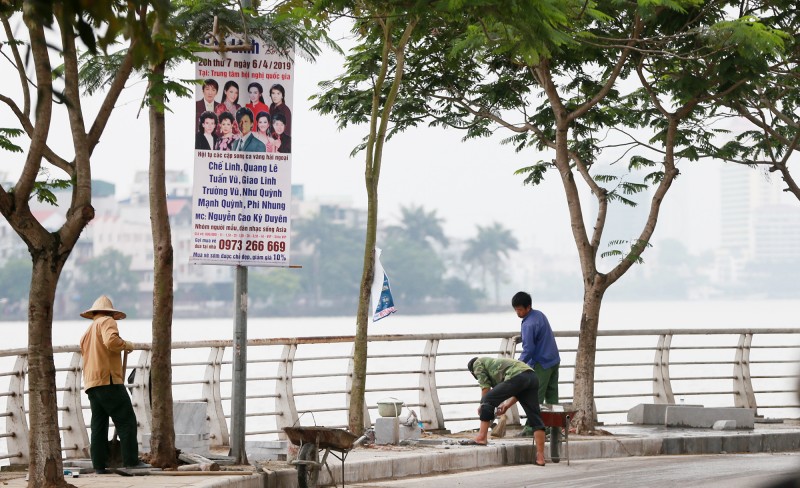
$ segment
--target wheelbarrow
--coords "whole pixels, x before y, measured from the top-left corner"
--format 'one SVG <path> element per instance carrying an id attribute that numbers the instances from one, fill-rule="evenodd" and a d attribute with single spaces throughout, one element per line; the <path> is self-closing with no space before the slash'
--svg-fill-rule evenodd
<path id="1" fill-rule="evenodd" d="M 299 488 L 314 488 L 318 486 L 319 472 L 324 465 L 336 487 L 338 486 L 327 462 L 328 453 L 332 455 L 341 461 L 342 487 L 345 487 L 344 472 L 344 463 L 348 453 L 353 447 L 357 437 L 347 430 L 317 426 L 301 427 L 284 427 L 284 431 L 291 442 L 300 447 L 297 460 L 291 462 L 297 468 Z M 319 454 L 323 452 L 321 460 Z"/>
<path id="2" fill-rule="evenodd" d="M 559 463 L 561 458 L 560 453 L 562 428 L 566 453 L 567 465 L 569 465 L 569 438 L 570 420 L 574 417 L 576 410 L 572 404 L 554 404 L 547 405 L 539 412 L 545 426 L 551 428 L 551 437 L 550 441 L 551 459 L 553 463 Z"/>

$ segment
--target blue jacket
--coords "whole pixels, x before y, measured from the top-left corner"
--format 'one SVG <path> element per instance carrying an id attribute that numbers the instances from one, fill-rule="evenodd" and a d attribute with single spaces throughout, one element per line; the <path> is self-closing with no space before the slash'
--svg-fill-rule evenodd
<path id="1" fill-rule="evenodd" d="M 550 368 L 560 363 L 560 357 L 552 329 L 545 315 L 540 311 L 532 309 L 522 320 L 521 329 L 521 336 L 523 349 L 518 359 L 532 367 L 537 363 L 544 368 Z"/>

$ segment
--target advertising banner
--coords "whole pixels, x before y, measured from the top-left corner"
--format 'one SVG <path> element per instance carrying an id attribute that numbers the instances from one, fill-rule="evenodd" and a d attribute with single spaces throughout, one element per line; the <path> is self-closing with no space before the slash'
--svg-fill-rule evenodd
<path id="1" fill-rule="evenodd" d="M 381 248 L 375 248 L 374 269 L 374 273 L 373 282 L 371 288 L 371 308 L 373 312 L 373 322 L 376 322 L 396 312 L 388 278 L 384 270 L 380 261 L 380 257 L 382 252 Z"/>
<path id="2" fill-rule="evenodd" d="M 196 90 L 194 169 L 192 208 L 193 238 L 190 263 L 255 266 L 289 266 L 290 257 L 291 203 L 291 151 L 293 80 L 293 63 L 291 59 L 280 55 L 255 38 L 250 51 L 219 53 L 211 52 L 195 53 L 200 59 L 196 65 L 196 77 L 204 81 Z"/>

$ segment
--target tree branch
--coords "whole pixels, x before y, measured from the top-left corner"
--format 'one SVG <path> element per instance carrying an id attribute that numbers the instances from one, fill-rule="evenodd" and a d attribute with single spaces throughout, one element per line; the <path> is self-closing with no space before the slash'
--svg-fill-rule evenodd
<path id="1" fill-rule="evenodd" d="M 2 15 L 1 18 L 5 33 L 10 45 L 14 59 L 14 65 L 20 80 L 20 85 L 23 92 L 23 98 L 24 100 L 22 113 L 26 119 L 30 119 L 30 109 L 31 105 L 30 100 L 30 92 L 27 75 L 26 75 L 23 62 L 16 43 L 12 42 L 15 38 L 11 29 L 7 15 Z"/>
<path id="2" fill-rule="evenodd" d="M 101 136 L 113 111 L 113 109 L 122 91 L 134 68 L 133 59 L 133 53 L 138 42 L 134 41 L 128 48 L 120 67 L 115 76 L 113 81 L 109 87 L 105 97 L 87 137 L 87 142 L 89 146 L 89 154 L 92 154 L 95 147 L 99 142 Z"/>
<path id="3" fill-rule="evenodd" d="M 638 42 L 637 38 L 642 28 L 642 23 L 637 13 L 634 20 L 633 35 L 631 40 L 629 40 L 622 52 L 615 66 L 603 87 L 589 100 L 567 115 L 567 121 L 571 122 L 581 117 L 604 98 L 609 92 L 614 85 L 625 64 L 633 46 Z"/>

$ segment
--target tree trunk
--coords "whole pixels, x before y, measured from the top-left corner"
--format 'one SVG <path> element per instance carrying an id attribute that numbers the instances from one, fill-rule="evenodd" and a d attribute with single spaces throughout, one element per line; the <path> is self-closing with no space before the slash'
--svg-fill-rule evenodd
<path id="1" fill-rule="evenodd" d="M 595 428 L 594 391 L 594 382 L 597 340 L 600 310 L 606 287 L 596 279 L 589 283 L 585 283 L 585 289 L 580 326 L 579 339 L 575 365 L 573 402 L 577 410 L 574 420 L 577 432 L 586 433 L 592 432 Z"/>
<path id="2" fill-rule="evenodd" d="M 374 277 L 374 263 L 378 209 L 377 188 L 370 189 L 370 185 L 368 181 L 368 209 L 367 228 L 364 251 L 364 258 L 362 276 L 360 286 L 355 339 L 354 343 L 353 374 L 351 388 L 348 423 L 350 431 L 357 435 L 362 435 L 364 428 L 363 413 L 365 399 L 368 325 L 370 318 L 370 299 L 372 282 Z"/>
<path id="3" fill-rule="evenodd" d="M 160 468 L 177 467 L 173 413 L 171 346 L 172 338 L 173 296 L 173 250 L 171 242 L 171 232 L 167 204 L 167 195 L 165 181 L 165 121 L 163 108 L 164 100 L 162 95 L 160 100 L 150 102 L 149 117 L 151 141 L 149 183 L 151 224 L 154 255 L 154 278 L 153 299 L 151 381 L 152 405 L 152 430 L 150 443 L 151 453 L 151 464 Z M 164 78 L 165 62 L 152 67 L 151 75 L 157 84 Z"/>
<path id="4" fill-rule="evenodd" d="M 405 27 L 396 48 L 392 48 L 391 36 L 395 19 L 385 18 L 378 23 L 381 27 L 384 39 L 379 73 L 373 86 L 372 108 L 370 119 L 370 131 L 366 145 L 365 170 L 365 181 L 368 198 L 368 213 L 362 277 L 360 286 L 354 352 L 354 367 L 349 409 L 349 429 L 358 436 L 363 433 L 363 409 L 365 393 L 367 353 L 367 336 L 370 317 L 370 298 L 372 283 L 374 276 L 374 261 L 377 226 L 378 204 L 378 186 L 381 168 L 383 149 L 387 134 L 387 128 L 404 72 L 404 51 L 411 34 L 417 23 L 418 19 L 411 20 Z M 389 70 L 389 61 L 390 51 L 395 55 L 395 69 L 388 95 L 383 99 L 383 91 Z"/>
<path id="5" fill-rule="evenodd" d="M 60 433 L 58 426 L 57 388 L 52 342 L 53 306 L 58 279 L 68 254 L 58 255 L 56 242 L 51 242 L 43 249 L 32 252 L 33 263 L 28 312 L 28 360 L 29 416 L 30 420 L 29 453 L 30 458 L 28 487 L 51 488 L 73 487 L 64 480 Z"/>

